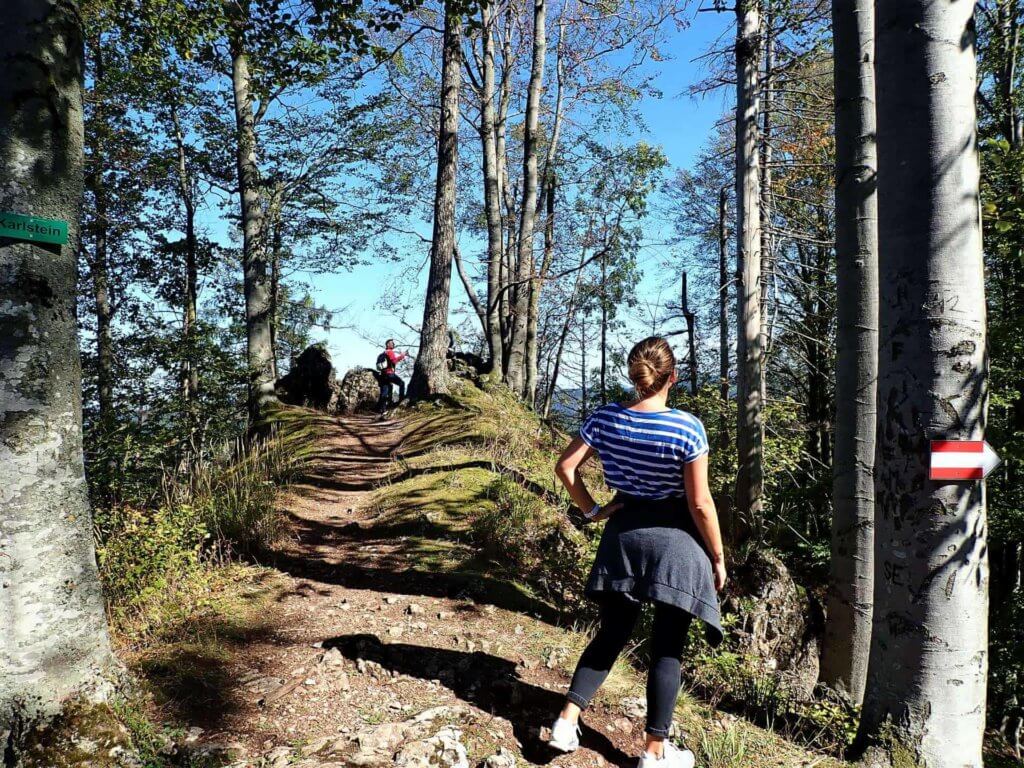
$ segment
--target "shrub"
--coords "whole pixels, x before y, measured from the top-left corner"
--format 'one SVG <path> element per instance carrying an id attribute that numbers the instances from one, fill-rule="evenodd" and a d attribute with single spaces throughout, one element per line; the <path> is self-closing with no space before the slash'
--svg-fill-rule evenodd
<path id="1" fill-rule="evenodd" d="M 188 590 L 200 592 L 202 567 L 235 551 L 256 552 L 271 545 L 280 533 L 281 521 L 275 502 L 278 486 L 292 480 L 307 455 L 296 446 L 305 435 L 301 429 L 284 432 L 273 428 L 268 438 L 251 442 L 240 439 L 224 445 L 214 457 L 163 472 L 159 502 L 150 507 L 122 505 L 95 511 L 98 560 L 108 606 L 117 624 L 123 629 L 132 621 L 131 632 L 139 633 L 164 623 Z"/>
<path id="2" fill-rule="evenodd" d="M 108 604 L 116 615 L 135 614 L 159 601 L 162 596 L 174 591 L 175 584 L 187 578 L 200 564 L 202 550 L 209 537 L 198 513 L 190 505 L 178 505 L 148 510 L 126 507 L 98 512 L 96 518 L 100 539 L 97 549 L 97 556 Z"/>
<path id="3" fill-rule="evenodd" d="M 556 509 L 507 475 L 499 475 L 488 488 L 487 496 L 492 502 L 473 520 L 473 536 L 488 557 L 508 564 L 519 578 L 541 588 L 545 595 L 563 605 L 578 594 L 591 559 L 585 538 L 570 525 L 564 512 Z"/>
<path id="4" fill-rule="evenodd" d="M 268 547 L 279 537 L 281 520 L 275 505 L 277 488 L 293 479 L 305 458 L 303 452 L 293 450 L 290 441 L 275 431 L 269 438 L 252 441 L 239 438 L 223 449 L 218 457 L 197 463 L 164 478 L 164 496 L 166 506 L 188 506 L 194 508 L 219 547 L 255 553 Z"/>

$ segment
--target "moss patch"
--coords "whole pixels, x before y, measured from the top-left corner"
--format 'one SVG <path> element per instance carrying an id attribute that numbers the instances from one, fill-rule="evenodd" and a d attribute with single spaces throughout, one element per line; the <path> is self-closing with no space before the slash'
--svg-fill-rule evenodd
<path id="1" fill-rule="evenodd" d="M 131 735 L 126 727 L 122 725 L 113 709 L 106 705 L 73 704 L 47 726 L 29 733 L 15 765 L 19 768 L 122 768 L 134 764 Z"/>

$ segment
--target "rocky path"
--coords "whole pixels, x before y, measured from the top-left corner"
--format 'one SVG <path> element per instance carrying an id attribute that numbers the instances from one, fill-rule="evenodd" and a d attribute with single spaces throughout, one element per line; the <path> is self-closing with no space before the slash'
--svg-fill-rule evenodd
<path id="1" fill-rule="evenodd" d="M 281 574 L 276 607 L 259 629 L 231 639 L 239 651 L 223 662 L 217 696 L 196 696 L 186 716 L 195 727 L 184 739 L 192 753 L 238 766 L 442 766 L 550 764 L 562 766 L 633 765 L 643 722 L 640 699 L 598 706 L 586 717 L 581 750 L 569 756 L 549 751 L 541 738 L 540 727 L 548 725 L 560 706 L 568 681 L 563 667 L 580 643 L 581 636 L 535 618 L 472 600 L 453 586 L 406 572 L 411 563 L 400 532 L 375 523 L 372 489 L 394 471 L 393 454 L 401 442 L 402 424 L 354 416 L 328 424 L 320 452 L 305 476 L 281 494 L 280 503 L 291 524 L 272 564 Z"/>

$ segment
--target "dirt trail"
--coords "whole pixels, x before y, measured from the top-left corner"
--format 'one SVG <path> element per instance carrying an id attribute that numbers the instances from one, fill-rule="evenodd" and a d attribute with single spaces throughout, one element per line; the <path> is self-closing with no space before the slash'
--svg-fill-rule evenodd
<path id="1" fill-rule="evenodd" d="M 394 470 L 393 456 L 403 437 L 401 423 L 357 416 L 329 422 L 317 457 L 304 477 L 281 493 L 280 504 L 290 523 L 290 533 L 279 547 L 273 563 L 285 585 L 278 597 L 279 607 L 260 630 L 232 639 L 239 649 L 220 671 L 222 688 L 210 701 L 191 701 L 187 721 L 203 729 L 196 742 L 210 752 L 227 751 L 236 766 L 281 766 L 390 765 L 403 746 L 428 737 L 445 723 L 458 727 L 472 766 L 502 749 L 514 751 L 516 762 L 565 766 L 633 765 L 643 720 L 598 706 L 585 717 L 582 750 L 568 756 L 550 751 L 540 738 L 539 727 L 548 725 L 560 706 L 568 681 L 555 658 L 579 638 L 538 619 L 468 598 L 461 585 L 405 572 L 412 565 L 400 532 L 375 523 L 370 492 Z M 398 761 L 408 765 L 427 765 L 406 754 Z"/>

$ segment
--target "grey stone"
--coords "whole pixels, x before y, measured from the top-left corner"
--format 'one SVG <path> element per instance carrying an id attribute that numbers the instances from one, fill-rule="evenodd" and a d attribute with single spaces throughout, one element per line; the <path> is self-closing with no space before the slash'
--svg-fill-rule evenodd
<path id="1" fill-rule="evenodd" d="M 432 737 L 410 743 L 403 747 L 395 759 L 395 765 L 401 768 L 469 768 L 467 752 L 461 740 L 462 734 L 460 730 L 451 726 L 445 726 Z"/>
<path id="2" fill-rule="evenodd" d="M 360 411 L 367 411 L 375 409 L 380 393 L 380 387 L 376 373 L 370 369 L 357 367 L 346 373 L 338 389 L 338 404 L 337 411 L 345 413 L 354 413 Z"/>
<path id="3" fill-rule="evenodd" d="M 504 747 L 499 747 L 496 753 L 485 759 L 482 764 L 482 768 L 515 768 L 516 764 L 515 755 L 511 751 Z"/>

